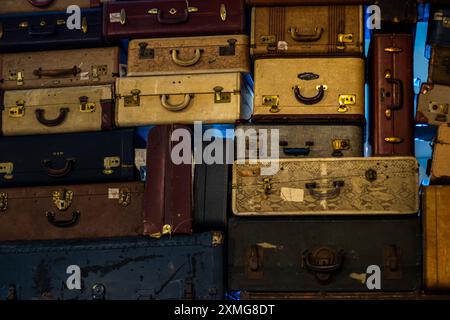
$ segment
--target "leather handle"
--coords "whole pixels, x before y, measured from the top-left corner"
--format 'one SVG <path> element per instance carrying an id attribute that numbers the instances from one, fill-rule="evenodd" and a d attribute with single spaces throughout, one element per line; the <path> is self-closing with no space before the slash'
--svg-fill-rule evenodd
<path id="1" fill-rule="evenodd" d="M 184 13 L 182 17 L 178 18 L 166 18 L 164 17 L 164 13 L 163 11 L 158 9 L 157 18 L 158 23 L 163 24 L 180 24 L 188 22 L 189 18 L 189 13 L 187 9 L 184 10 Z"/>
<path id="2" fill-rule="evenodd" d="M 322 265 L 316 264 L 312 261 L 313 259 L 313 254 L 308 249 L 303 255 L 306 268 L 310 271 L 318 273 L 330 273 L 340 269 L 342 267 L 343 259 L 344 254 L 342 250 L 336 253 L 336 260 L 333 264 L 327 265 Z"/>
<path id="3" fill-rule="evenodd" d="M 43 125 L 49 127 L 53 127 L 57 126 L 61 124 L 66 120 L 69 110 L 69 108 L 60 108 L 60 113 L 57 118 L 53 119 L 46 119 L 45 116 L 45 110 L 43 109 L 36 109 L 35 113 L 37 121 Z"/>
<path id="4" fill-rule="evenodd" d="M 48 176 L 53 177 L 59 178 L 64 177 L 68 175 L 72 172 L 74 167 L 75 161 L 74 159 L 66 159 L 65 165 L 63 168 L 57 169 L 53 168 L 52 163 L 50 160 L 45 160 L 43 161 L 43 165 L 44 167 L 47 171 Z"/>
<path id="5" fill-rule="evenodd" d="M 283 153 L 287 155 L 304 156 L 306 156 L 310 154 L 311 149 L 309 148 L 283 148 Z"/>
<path id="6" fill-rule="evenodd" d="M 57 29 L 55 24 L 51 29 L 48 28 L 40 30 L 34 30 L 32 26 L 29 27 L 28 31 L 28 35 L 31 36 L 44 36 L 42 37 L 48 36 L 52 36 L 56 34 L 57 33 Z"/>
<path id="7" fill-rule="evenodd" d="M 203 50 L 199 49 L 195 49 L 195 57 L 191 59 L 187 60 L 181 60 L 178 56 L 179 51 L 177 50 L 171 50 L 171 53 L 172 61 L 179 66 L 186 67 L 188 67 L 194 65 L 200 61 Z"/>
<path id="8" fill-rule="evenodd" d="M 323 33 L 323 28 L 319 27 L 316 27 L 315 30 L 314 34 L 300 34 L 296 28 L 289 28 L 288 31 L 291 37 L 294 41 L 301 42 L 314 42 L 320 40 L 321 37 Z"/>
<path id="9" fill-rule="evenodd" d="M 311 196 L 319 200 L 329 200 L 337 198 L 340 195 L 341 189 L 344 185 L 344 181 L 334 181 L 333 184 L 333 189 L 324 193 L 316 190 L 318 187 L 316 183 L 315 182 L 306 184 L 306 188 L 309 192 Z"/>
<path id="10" fill-rule="evenodd" d="M 170 104 L 168 101 L 169 100 L 169 96 L 167 95 L 162 95 L 161 98 L 161 105 L 166 109 L 170 111 L 175 112 L 180 111 L 186 108 L 190 103 L 191 99 L 194 96 L 191 94 L 186 94 L 183 102 L 177 105 Z"/>
<path id="11" fill-rule="evenodd" d="M 295 86 L 294 91 L 295 96 L 297 100 L 303 104 L 308 105 L 313 105 L 318 103 L 324 98 L 325 92 L 325 87 L 321 84 L 318 89 L 318 92 L 315 96 L 311 97 L 306 97 L 301 94 L 300 88 L 299 86 Z"/>
<path id="12" fill-rule="evenodd" d="M 56 77 L 70 75 L 77 76 L 82 70 L 76 66 L 72 67 L 74 68 L 64 69 L 55 69 L 45 70 L 41 68 L 39 68 L 33 71 L 34 75 L 40 78 L 44 76 L 47 77 Z"/>
<path id="13" fill-rule="evenodd" d="M 388 109 L 393 110 L 401 110 L 403 106 L 403 101 L 404 97 L 403 90 L 403 83 L 401 80 L 394 78 L 386 78 L 387 82 L 393 86 L 393 95 L 392 93 L 393 104 L 388 107 Z"/>
<path id="14" fill-rule="evenodd" d="M 36 7 L 44 7 L 48 6 L 54 2 L 54 0 L 28 0 L 28 2 L 32 5 Z"/>
<path id="15" fill-rule="evenodd" d="M 61 220 L 57 221 L 53 212 L 48 212 L 46 213 L 47 219 L 49 223 L 50 224 L 58 228 L 67 228 L 72 227 L 78 223 L 80 219 L 80 212 L 76 211 L 75 210 L 72 214 L 72 218 L 69 220 Z"/>

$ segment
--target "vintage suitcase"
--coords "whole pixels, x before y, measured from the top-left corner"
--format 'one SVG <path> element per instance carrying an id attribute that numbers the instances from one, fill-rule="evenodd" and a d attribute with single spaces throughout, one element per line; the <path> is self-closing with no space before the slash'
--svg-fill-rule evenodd
<path id="1" fill-rule="evenodd" d="M 68 7 L 72 5 L 76 5 L 82 8 L 88 8 L 101 6 L 100 5 L 101 0 L 3 0 L 0 9 L 0 14 L 13 13 L 28 13 L 32 12 L 53 11 L 66 11 Z"/>
<path id="2" fill-rule="evenodd" d="M 255 82 L 254 115 L 256 119 L 260 116 L 285 117 L 304 119 L 319 117 L 347 118 L 352 115 L 365 115 L 365 99 L 364 95 L 365 73 L 364 58 L 349 58 L 345 57 L 331 58 L 310 57 L 308 58 L 274 59 L 260 59 L 255 61 Z M 345 81 L 341 80 L 345 74 Z"/>
<path id="3" fill-rule="evenodd" d="M 192 162 L 192 148 L 188 149 L 191 154 L 180 153 L 178 144 L 186 144 L 186 141 L 178 141 L 187 137 L 180 138 L 177 133 L 181 132 L 191 138 L 192 133 L 189 127 L 180 125 L 162 125 L 152 128 L 149 132 L 147 142 L 147 166 L 145 195 L 144 206 L 144 234 L 156 238 L 166 235 L 179 234 L 188 234 L 192 233 L 192 201 L 193 197 L 192 188 L 193 169 Z M 178 163 L 173 157 L 174 155 L 189 159 L 190 163 Z M 191 148 L 191 140 L 188 144 Z"/>
<path id="4" fill-rule="evenodd" d="M 135 143 L 134 130 L 121 130 L 109 132 L 83 133 L 76 133 L 56 135 L 9 137 L 0 138 L 0 187 L 43 185 L 53 185 L 137 180 L 138 176 L 134 165 Z"/>
<path id="5" fill-rule="evenodd" d="M 88 86 L 59 88 L 6 91 L 4 95 L 4 104 L 1 117 L 2 123 L 0 128 L 4 136 L 21 135 L 30 135 L 109 130 L 113 127 L 114 119 L 113 86 L 108 84 L 101 86 Z"/>
<path id="6" fill-rule="evenodd" d="M 437 136 L 433 143 L 433 152 L 430 171 L 430 182 L 433 184 L 450 184 L 450 127 L 446 126 L 439 126 Z"/>
<path id="7" fill-rule="evenodd" d="M 450 86 L 450 47 L 438 46 L 432 46 L 432 52 L 429 67 L 428 83 L 440 84 Z"/>
<path id="8" fill-rule="evenodd" d="M 156 240 L 131 237 L 127 238 L 78 241 L 54 241 L 1 244 L 0 249 L 0 294 L 2 299 L 33 300 L 127 300 L 206 299 L 224 299 L 224 272 L 223 267 L 224 257 L 223 234 L 214 232 Z M 80 276 L 80 287 L 76 286 L 76 275 Z"/>
<path id="9" fill-rule="evenodd" d="M 389 157 L 391 158 L 295 159 L 275 159 L 268 163 L 260 160 L 253 164 L 243 161 L 236 161 L 233 167 L 232 192 L 232 206 L 234 214 L 242 216 L 320 215 L 360 215 L 399 214 L 415 214 L 419 211 L 418 180 L 418 165 L 416 159 L 411 157 Z M 272 176 L 266 175 L 275 172 Z"/>
<path id="10" fill-rule="evenodd" d="M 372 3 L 380 7 L 381 21 L 381 28 L 389 28 L 396 25 L 399 29 L 401 24 L 415 24 L 418 19 L 417 0 L 397 0 L 393 1 L 389 0 L 376 0 Z"/>
<path id="11" fill-rule="evenodd" d="M 374 283 L 370 276 L 378 269 L 379 283 L 378 291 L 414 291 L 420 289 L 421 279 L 421 260 L 420 225 L 418 217 L 389 219 L 385 218 L 372 219 L 362 218 L 332 220 L 326 219 L 269 219 L 263 220 L 232 218 L 229 223 L 228 252 L 228 286 L 229 290 L 236 290 L 270 292 L 309 292 L 313 291 L 330 292 L 368 292 Z"/>
<path id="12" fill-rule="evenodd" d="M 450 7 L 447 1 L 447 6 L 439 6 L 435 7 L 431 10 L 428 31 L 428 35 L 427 39 L 429 44 L 436 45 L 450 46 L 450 27 L 449 29 L 450 22 Z"/>
<path id="13" fill-rule="evenodd" d="M 344 157 L 360 157 L 364 156 L 364 122 L 344 124 L 322 123 L 307 122 L 299 124 L 269 124 L 241 125 L 237 127 L 236 136 L 240 138 L 235 138 L 237 142 L 236 159 L 244 159 L 261 158 L 265 156 L 262 153 L 263 144 L 267 142 L 267 152 L 266 157 L 273 157 L 271 150 L 277 149 L 279 158 L 287 158 L 306 157 L 311 158 Z M 278 142 L 274 141 L 277 145 L 272 145 L 272 135 L 278 129 Z M 263 138 L 267 135 L 267 141 Z M 244 140 L 247 136 L 249 140 Z M 241 128 L 242 132 L 237 131 Z"/>
<path id="14" fill-rule="evenodd" d="M 249 43 L 248 37 L 243 35 L 228 35 L 223 36 L 213 36 L 178 38 L 150 39 L 134 40 L 130 41 L 128 57 L 128 76 L 138 76 L 180 74 L 209 73 L 226 72 L 250 72 Z"/>
<path id="15" fill-rule="evenodd" d="M 374 34 L 371 41 L 370 57 L 371 55 L 370 98 L 371 121 L 370 138 L 373 156 L 414 156 L 414 99 L 413 76 L 413 36 L 409 34 Z"/>
<path id="16" fill-rule="evenodd" d="M 251 54 L 256 57 L 265 56 L 276 56 L 310 54 L 330 54 L 363 55 L 364 37 L 363 6 L 298 6 L 296 7 L 256 7 L 252 9 Z"/>
<path id="17" fill-rule="evenodd" d="M 112 47 L 110 48 L 102 48 L 71 50 L 35 52 L 6 54 L 0 56 L 0 89 L 6 90 L 60 87 L 87 85 L 93 85 L 114 84 L 116 79 L 119 75 L 119 56 L 120 52 L 118 47 Z"/>
<path id="18" fill-rule="evenodd" d="M 91 184 L 25 188 L 16 188 L 0 189 L 0 197 L 2 205 L 0 207 L 0 241 L 48 240 L 136 236 L 143 235 L 142 212 L 143 208 L 144 182 L 130 182 L 128 183 L 113 183 Z"/>
<path id="19" fill-rule="evenodd" d="M 117 100 L 116 117 L 116 124 L 121 127 L 178 123 L 192 124 L 195 120 L 205 123 L 233 123 L 237 120 L 251 118 L 252 98 L 250 85 L 246 82 L 241 74 L 236 73 L 218 73 L 213 75 L 207 74 L 159 76 L 119 78 L 116 83 Z"/>
<path id="20" fill-rule="evenodd" d="M 254 7 L 277 6 L 293 6 L 322 5 L 344 5 L 363 4 L 367 4 L 372 2 L 375 0 L 246 0 L 246 3 L 250 6 Z"/>
<path id="21" fill-rule="evenodd" d="M 311 292 L 307 293 L 299 292 L 249 292 L 245 291 L 240 293 L 240 300 L 262 300 L 266 301 L 273 300 L 326 300 L 330 301 L 345 300 L 379 300 L 388 301 L 396 300 L 394 301 L 405 300 L 435 300 L 446 301 L 450 300 L 450 295 L 442 294 L 430 294 L 419 291 L 413 292 L 403 291 L 405 292 L 335 292 Z"/>
<path id="22" fill-rule="evenodd" d="M 450 86 L 428 84 L 426 83 L 422 84 L 421 91 L 419 95 L 416 116 L 416 122 L 420 124 L 442 125 L 446 125 L 450 124 L 449 112 L 450 102 Z"/>
<path id="23" fill-rule="evenodd" d="M 102 13 L 101 8 L 81 10 L 81 29 L 73 28 L 69 29 L 67 21 L 71 15 L 66 13 L 66 11 L 55 11 L 38 13 L 16 14 L 12 14 L 0 15 L 0 53 L 10 52 L 38 51 L 83 48 L 100 46 L 103 44 L 102 35 Z"/>
<path id="24" fill-rule="evenodd" d="M 200 0 L 149 0 L 145 1 L 129 1 L 125 2 L 109 1 L 103 4 L 104 12 L 103 32 L 106 38 L 113 40 L 124 38 L 153 38 L 170 37 L 241 34 L 246 34 L 244 0 L 212 0 L 207 2 Z"/>
<path id="25" fill-rule="evenodd" d="M 424 252 L 424 286 L 426 290 L 450 290 L 450 272 L 449 268 L 450 264 L 450 230 L 449 226 L 450 220 L 450 186 L 431 186 L 423 188 L 423 206 Z"/>

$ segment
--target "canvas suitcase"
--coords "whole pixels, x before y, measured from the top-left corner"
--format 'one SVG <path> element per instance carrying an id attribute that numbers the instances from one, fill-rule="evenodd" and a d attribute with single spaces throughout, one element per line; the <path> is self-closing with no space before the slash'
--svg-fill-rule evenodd
<path id="1" fill-rule="evenodd" d="M 320 215 L 347 215 L 416 214 L 419 208 L 418 187 L 418 165 L 416 159 L 411 157 L 389 157 L 391 158 L 295 159 L 274 159 L 269 163 L 259 160 L 252 164 L 247 161 L 236 161 L 233 167 L 232 192 L 232 205 L 234 214 L 242 216 Z M 277 172 L 273 175 L 265 175 L 270 166 Z"/>
<path id="2" fill-rule="evenodd" d="M 419 95 L 416 116 L 416 122 L 421 124 L 442 125 L 448 125 L 450 122 L 449 114 L 450 98 L 450 86 L 428 84 L 422 84 L 421 91 Z"/>
<path id="3" fill-rule="evenodd" d="M 91 8 L 100 6 L 101 0 L 2 0 L 2 4 L 0 8 L 0 14 L 15 13 L 28 13 L 32 12 L 53 11 L 66 11 L 68 7 L 72 5 L 76 5 L 82 8 Z"/>
<path id="4" fill-rule="evenodd" d="M 241 140 L 237 140 L 237 146 L 236 159 L 256 159 L 264 156 L 261 152 L 265 142 L 263 138 L 267 133 L 267 147 L 268 152 L 267 157 L 273 156 L 271 153 L 272 148 L 278 149 L 278 154 L 280 158 L 287 158 L 306 157 L 311 158 L 344 157 L 360 157 L 364 156 L 364 123 L 343 124 L 321 123 L 306 122 L 299 124 L 269 124 L 243 125 L 237 126 L 237 130 L 242 129 L 242 133 L 243 137 L 248 137 L 247 141 Z M 272 146 L 272 134 L 274 130 L 278 130 L 279 141 L 277 146 Z"/>
<path id="5" fill-rule="evenodd" d="M 255 61 L 255 82 L 254 115 L 256 119 L 261 116 L 282 117 L 305 119 L 319 117 L 347 118 L 353 115 L 364 115 L 365 111 L 364 94 L 365 73 L 364 58 L 349 58 L 345 57 L 333 58 L 310 57 L 308 58 L 274 59 L 260 59 Z M 346 81 L 341 81 L 344 75 Z"/>
<path id="6" fill-rule="evenodd" d="M 430 172 L 430 183 L 435 184 L 450 184 L 450 127 L 446 126 L 439 126 L 437 136 L 433 143 L 433 152 L 431 165 Z"/>
<path id="7" fill-rule="evenodd" d="M 102 13 L 100 8 L 81 10 L 81 29 L 69 29 L 67 22 L 70 16 L 66 11 L 57 11 L 20 14 L 12 14 L 0 15 L 0 53 L 11 52 L 39 51 L 83 48 L 92 47 L 97 47 L 103 45 L 102 34 Z"/>
<path id="8" fill-rule="evenodd" d="M 276 56 L 310 54 L 324 54 L 363 55 L 364 37 L 363 6 L 297 6 L 295 7 L 256 7 L 252 9 L 252 21 L 251 52 L 252 56 Z"/>
<path id="9" fill-rule="evenodd" d="M 113 86 L 108 85 L 88 86 L 42 89 L 22 90 L 11 90 L 4 93 L 4 104 L 1 114 L 2 123 L 0 128 L 4 136 L 23 135 L 36 135 L 91 131 L 110 130 L 114 124 Z"/>
<path id="10" fill-rule="evenodd" d="M 450 86 L 450 47 L 438 46 L 432 46 L 432 52 L 429 67 L 429 71 L 428 82 L 431 83 L 445 85 Z"/>
<path id="11" fill-rule="evenodd" d="M 207 74 L 159 76 L 119 78 L 116 83 L 117 95 L 116 124 L 121 127 L 178 123 L 191 124 L 195 121 L 201 121 L 205 123 L 233 123 L 237 120 L 251 118 L 251 88 L 240 73 L 218 73 L 213 75 Z"/>
<path id="12" fill-rule="evenodd" d="M 134 156 L 135 152 L 134 145 L 134 130 L 120 130 L 120 131 L 89 133 L 78 133 L 55 135 L 11 137 L 3 137 L 0 142 L 0 187 L 28 186 L 37 185 L 53 185 L 102 182 L 127 181 L 137 180 L 138 176 L 134 164 Z"/>
<path id="13" fill-rule="evenodd" d="M 218 35 L 241 34 L 246 34 L 245 17 L 245 7 L 244 0 L 212 0 L 207 2 L 200 0 L 148 0 L 144 1 L 130 1 L 124 2 L 110 1 L 103 3 L 103 10 L 104 21 L 103 28 L 105 37 L 111 40 L 123 38 L 154 38 L 169 37 Z"/>
<path id="14" fill-rule="evenodd" d="M 171 140 L 179 137 L 176 132 L 182 132 L 190 137 L 192 133 L 189 127 L 178 125 L 166 125 L 162 126 L 156 126 L 149 131 L 147 142 L 147 166 L 145 195 L 144 206 L 144 234 L 154 238 L 159 238 L 166 235 L 179 234 L 188 234 L 192 233 L 192 221 L 193 217 L 192 206 L 192 177 L 193 179 L 192 155 L 183 154 L 183 159 L 188 159 L 192 163 L 179 163 L 173 159 L 173 155 L 180 155 L 180 153 L 175 153 L 175 147 L 180 143 L 187 143 L 178 140 Z M 191 142 L 187 144 L 191 147 Z"/>
<path id="15" fill-rule="evenodd" d="M 116 79 L 119 75 L 119 56 L 120 52 L 118 47 L 112 47 L 110 48 L 101 48 L 72 50 L 37 52 L 6 54 L 0 56 L 0 78 L 1 76 L 0 88 L 5 90 L 62 87 L 86 85 L 93 85 L 114 84 Z"/>
<path id="16" fill-rule="evenodd" d="M 91 184 L 61 186 L 0 189 L 1 208 L 0 241 L 19 241 L 69 239 L 115 237 L 138 236 L 143 234 L 143 226 L 142 219 L 144 184 L 140 182 L 132 182 L 128 183 L 113 183 Z"/>
<path id="17" fill-rule="evenodd" d="M 450 300 L 450 295 L 429 294 L 421 292 L 372 292 L 368 293 L 362 292 L 347 292 L 343 293 L 329 292 L 323 292 L 317 293 L 313 292 L 309 293 L 295 292 L 286 292 L 282 293 L 274 292 L 244 292 L 246 291 L 240 293 L 240 300 L 263 300 L 267 301 L 272 300 L 326 300 L 330 301 L 343 300 L 381 300 L 385 301 L 414 300 Z"/>
<path id="18" fill-rule="evenodd" d="M 35 300 L 131 300 L 203 299 L 210 300 L 224 298 L 224 272 L 223 267 L 224 257 L 223 234 L 215 232 L 155 240 L 134 237 L 130 238 L 77 241 L 53 241 L 4 244 L 0 246 L 0 294 L 2 299 Z M 81 288 L 67 287 L 68 283 L 72 285 L 75 272 L 79 272 L 81 279 Z"/>
<path id="19" fill-rule="evenodd" d="M 371 84 L 370 88 L 371 96 L 370 100 L 371 106 L 371 128 L 370 132 L 373 156 L 414 156 L 414 99 L 413 76 L 413 36 L 409 34 L 374 34 L 371 43 Z"/>
<path id="20" fill-rule="evenodd" d="M 132 40 L 129 45 L 128 62 L 128 76 L 138 76 L 180 74 L 209 73 L 226 72 L 250 72 L 250 60 L 248 52 L 249 41 L 247 36 L 241 35 L 228 35 L 223 36 L 214 36 L 196 37 L 153 39 Z"/>
<path id="21" fill-rule="evenodd" d="M 429 22 L 427 42 L 433 45 L 437 45 L 450 46 L 450 8 L 447 1 L 447 6 L 439 6 L 432 8 L 430 15 L 430 20 Z"/>
<path id="22" fill-rule="evenodd" d="M 387 292 L 392 291 L 412 291 L 419 290 L 421 286 L 420 224 L 418 217 L 388 219 L 384 218 L 374 219 L 361 218 L 333 220 L 315 219 L 269 219 L 263 220 L 232 218 L 229 223 L 228 254 L 228 289 L 235 290 L 269 292 L 368 292 L 374 280 L 368 278 L 373 272 L 370 266 L 378 268 L 380 286 L 377 291 Z"/>

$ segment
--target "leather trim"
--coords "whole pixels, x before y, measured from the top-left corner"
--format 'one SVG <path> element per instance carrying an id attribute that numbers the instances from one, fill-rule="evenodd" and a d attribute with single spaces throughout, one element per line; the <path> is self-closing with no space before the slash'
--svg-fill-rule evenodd
<path id="1" fill-rule="evenodd" d="M 104 131 L 108 131 L 113 130 L 115 126 L 114 105 L 113 100 L 102 100 L 100 101 L 102 110 L 102 118 L 101 129 Z"/>

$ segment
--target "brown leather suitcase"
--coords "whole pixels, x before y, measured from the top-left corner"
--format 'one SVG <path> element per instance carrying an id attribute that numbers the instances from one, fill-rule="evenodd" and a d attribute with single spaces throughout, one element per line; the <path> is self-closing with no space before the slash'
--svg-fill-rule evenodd
<path id="1" fill-rule="evenodd" d="M 437 136 L 433 143 L 433 152 L 430 171 L 430 183 L 435 184 L 450 184 L 450 127 L 446 126 L 439 126 Z"/>
<path id="2" fill-rule="evenodd" d="M 101 48 L 35 52 L 7 54 L 0 55 L 0 89 L 6 90 L 60 87 L 91 85 L 114 84 L 116 79 L 119 75 L 119 56 L 120 52 L 118 47 L 111 47 L 109 48 Z"/>
<path id="3" fill-rule="evenodd" d="M 152 128 L 149 132 L 147 141 L 148 145 L 147 150 L 147 168 L 145 193 L 144 202 L 144 234 L 154 238 L 159 238 L 162 236 L 176 234 L 191 234 L 193 217 L 192 202 L 193 198 L 192 193 L 192 186 L 193 168 L 192 164 L 175 164 L 172 158 L 173 147 L 179 143 L 172 140 L 172 134 L 175 130 L 180 129 L 191 135 L 190 127 L 179 125 L 163 125 Z M 184 155 L 184 158 L 191 159 L 191 155 Z"/>
<path id="4" fill-rule="evenodd" d="M 429 67 L 429 72 L 428 81 L 429 83 L 440 84 L 450 86 L 450 47 L 438 46 L 432 46 L 432 52 Z"/>
<path id="5" fill-rule="evenodd" d="M 143 231 L 142 217 L 144 184 L 140 182 L 129 182 L 127 183 L 110 183 L 24 188 L 18 188 L 0 189 L 0 241 L 45 240 L 137 236 L 142 235 Z"/>
<path id="6" fill-rule="evenodd" d="M 413 36 L 408 34 L 374 34 L 371 42 L 370 57 L 371 61 L 370 92 L 371 127 L 370 132 L 373 156 L 414 156 L 414 100 L 413 77 Z"/>
<path id="7" fill-rule="evenodd" d="M 442 125 L 446 125 L 450 124 L 449 112 L 450 104 L 450 86 L 436 85 L 426 83 L 422 84 L 421 91 L 418 98 L 416 117 L 416 122 L 420 124 Z"/>
<path id="8" fill-rule="evenodd" d="M 50 11 L 66 11 L 67 8 L 72 5 L 76 5 L 82 8 L 89 8 L 96 7 L 100 6 L 101 0 L 1 0 L 0 10 L 0 14 L 19 13 L 37 12 Z"/>
<path id="9" fill-rule="evenodd" d="M 267 56 L 303 55 L 307 54 L 362 55 L 364 46 L 364 35 L 363 6 L 309 6 L 275 7 L 253 7 L 252 14 L 251 53 L 254 57 Z"/>

